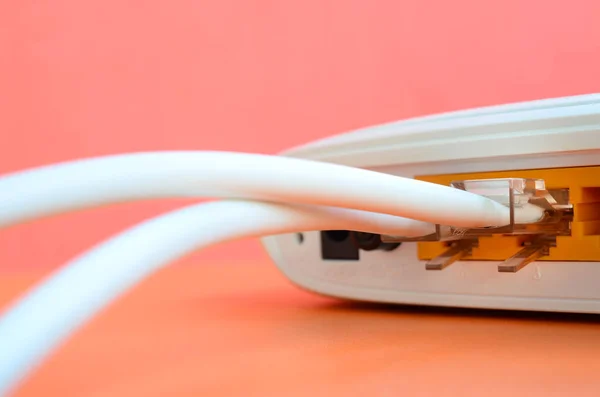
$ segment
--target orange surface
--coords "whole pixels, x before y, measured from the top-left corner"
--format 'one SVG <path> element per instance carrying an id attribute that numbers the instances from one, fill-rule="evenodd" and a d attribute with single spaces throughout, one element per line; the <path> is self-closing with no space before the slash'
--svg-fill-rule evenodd
<path id="1" fill-rule="evenodd" d="M 156 274 L 103 313 L 61 348 L 18 392 L 17 396 L 131 396 L 269 395 L 302 396 L 311 395 L 436 396 L 597 396 L 600 389 L 600 324 L 597 316 L 586 316 L 424 309 L 345 303 L 309 294 L 290 285 L 271 264 L 263 263 L 230 265 L 174 266 Z M 41 272 L 3 274 L 0 278 L 0 298 L 2 303 L 42 276 Z"/>
<path id="2" fill-rule="evenodd" d="M 520 0 L 454 0 L 450 1 L 380 0 L 304 0 L 288 1 L 266 0 L 240 1 L 0 0 L 0 173 L 78 157 L 130 151 L 177 149 L 222 149 L 273 153 L 290 146 L 351 129 L 422 114 L 502 103 L 600 91 L 600 1 Z M 0 232 L 0 267 L 56 266 L 99 240 L 148 216 L 173 207 L 173 203 L 143 204 L 97 210 Z M 196 260 L 266 258 L 256 243 L 249 240 L 203 252 Z"/>

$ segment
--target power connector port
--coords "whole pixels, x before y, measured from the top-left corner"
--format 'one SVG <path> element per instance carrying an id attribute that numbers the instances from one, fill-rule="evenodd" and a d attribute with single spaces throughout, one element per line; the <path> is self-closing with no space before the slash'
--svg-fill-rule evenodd
<path id="1" fill-rule="evenodd" d="M 351 232 L 344 230 L 332 230 L 328 231 L 323 231 L 320 233 L 321 241 L 321 255 L 323 260 L 359 260 L 359 248 L 355 246 L 350 236 Z"/>
<path id="2" fill-rule="evenodd" d="M 392 251 L 398 247 L 401 243 L 391 243 L 383 242 L 379 234 L 341 230 L 321 231 L 321 255 L 323 260 L 359 260 L 360 250 L 367 251 L 379 250 L 388 251 Z"/>

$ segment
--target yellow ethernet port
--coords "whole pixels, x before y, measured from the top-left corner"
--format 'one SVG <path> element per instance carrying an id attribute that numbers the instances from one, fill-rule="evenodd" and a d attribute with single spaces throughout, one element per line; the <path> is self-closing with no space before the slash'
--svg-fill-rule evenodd
<path id="1" fill-rule="evenodd" d="M 568 192 L 568 201 L 573 207 L 573 216 L 570 226 L 570 235 L 557 235 L 555 246 L 550 247 L 547 254 L 535 260 L 556 261 L 600 261 L 600 166 L 584 167 L 522 170 L 514 171 L 490 172 L 436 175 L 419 176 L 415 179 L 449 186 L 453 181 L 462 180 L 472 180 L 502 178 L 521 178 L 544 179 L 547 191 L 557 191 Z M 527 236 L 513 236 L 493 235 L 479 237 L 477 243 L 470 247 L 469 252 L 460 258 L 462 260 L 503 260 L 518 253 L 527 242 Z M 439 256 L 448 250 L 450 243 L 433 241 L 419 241 L 418 246 L 418 257 L 422 260 L 430 260 Z"/>

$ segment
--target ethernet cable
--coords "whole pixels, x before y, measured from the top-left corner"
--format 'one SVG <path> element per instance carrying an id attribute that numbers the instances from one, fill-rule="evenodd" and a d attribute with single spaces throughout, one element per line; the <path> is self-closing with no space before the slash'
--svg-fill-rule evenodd
<path id="1" fill-rule="evenodd" d="M 42 217 L 69 211 L 120 202 L 164 198 L 240 198 L 287 203 L 298 203 L 351 208 L 411 218 L 427 222 L 463 227 L 482 227 L 504 225 L 509 222 L 509 211 L 507 207 L 487 198 L 449 187 L 372 171 L 327 163 L 276 156 L 225 152 L 176 151 L 172 152 L 153 152 L 117 155 L 74 161 L 32 169 L 0 178 L 0 228 Z"/>
<path id="2" fill-rule="evenodd" d="M 250 201 L 225 200 L 189 206 L 146 221 L 123 232 L 68 263 L 17 302 L 0 320 L 0 396 L 8 393 L 56 347 L 83 324 L 117 297 L 150 274 L 177 258 L 197 249 L 237 238 L 317 230 L 336 229 L 419 236 L 434 232 L 432 224 L 394 216 L 363 211 L 329 207 L 290 205 Z"/>
<path id="3" fill-rule="evenodd" d="M 0 320 L 0 349 L 3 358 L 11 363 L 0 363 L 0 394 L 10 389 L 63 339 L 115 297 L 154 270 L 192 249 L 235 238 L 307 230 L 344 229 L 394 235 L 419 236 L 432 233 L 435 223 L 470 228 L 506 225 L 511 213 L 506 206 L 479 195 L 452 188 L 365 170 L 325 163 L 274 156 L 221 152 L 159 152 L 120 155 L 58 164 L 13 174 L 0 179 L 0 228 L 68 211 L 119 202 L 167 197 L 220 197 L 268 201 L 272 203 L 231 201 L 197 205 L 146 222 L 116 237 L 69 264 L 48 281 L 35 289 Z M 514 218 L 523 223 L 539 219 L 540 213 L 535 211 L 519 211 Z M 306 206 L 287 206 L 280 203 L 298 203 Z"/>

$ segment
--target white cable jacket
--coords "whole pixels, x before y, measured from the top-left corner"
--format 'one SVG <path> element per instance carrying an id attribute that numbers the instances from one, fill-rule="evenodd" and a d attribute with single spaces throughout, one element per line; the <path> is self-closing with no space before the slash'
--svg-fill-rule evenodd
<path id="1" fill-rule="evenodd" d="M 146 221 L 125 231 L 103 243 L 67 264 L 13 305 L 0 320 L 0 395 L 5 395 L 63 341 L 90 318 L 121 294 L 159 268 L 191 251 L 225 241 L 247 237 L 315 230 L 337 229 L 410 236 L 425 235 L 434 232 L 434 226 L 414 220 L 363 211 L 326 207 L 304 206 L 233 200 L 193 205 Z"/>
<path id="2" fill-rule="evenodd" d="M 389 214 L 434 223 L 463 227 L 501 226 L 509 223 L 509 209 L 484 197 L 448 187 L 382 173 L 333 164 L 277 156 L 223 152 L 179 151 L 175 152 L 154 152 L 117 155 L 62 163 L 20 172 L 0 178 L 0 228 L 54 214 L 113 203 L 146 199 L 185 197 L 208 197 L 239 198 L 342 207 Z"/>

